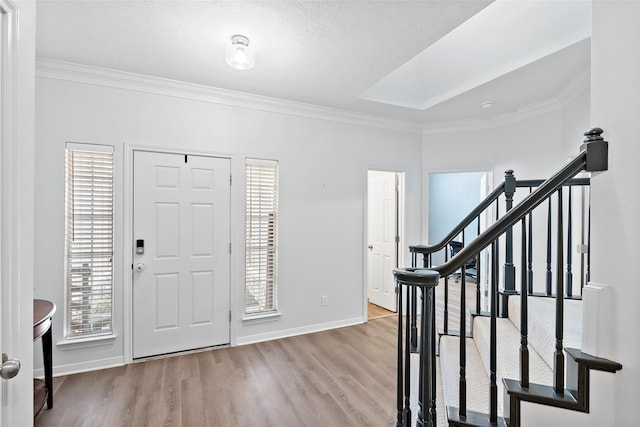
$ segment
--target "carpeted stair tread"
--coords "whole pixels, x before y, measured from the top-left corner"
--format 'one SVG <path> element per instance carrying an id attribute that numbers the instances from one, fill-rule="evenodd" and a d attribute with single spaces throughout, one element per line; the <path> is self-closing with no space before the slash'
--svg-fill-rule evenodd
<path id="1" fill-rule="evenodd" d="M 486 373 L 481 358 L 473 341 L 471 338 L 467 338 L 466 380 L 467 390 L 467 408 L 470 410 L 487 413 L 489 408 L 489 378 Z M 459 393 L 458 388 L 460 367 L 459 366 L 459 338 L 450 336 L 442 336 L 440 342 L 440 364 L 443 392 L 444 405 L 458 407 L 459 403 Z"/>
<path id="2" fill-rule="evenodd" d="M 535 349 L 551 370 L 553 366 L 553 356 L 555 349 L 555 298 L 537 297 L 529 297 L 527 301 L 528 307 L 528 340 L 531 347 Z M 582 302 L 578 300 L 564 300 L 564 309 L 563 347 L 582 348 Z M 519 331 L 520 325 L 520 296 L 509 298 L 509 318 Z"/>
<path id="3" fill-rule="evenodd" d="M 503 387 L 502 378 L 520 380 L 520 365 L 519 361 L 520 341 L 520 333 L 509 319 L 496 319 L 497 343 L 497 376 L 499 413 L 502 413 L 503 395 Z M 475 317 L 474 322 L 474 341 L 488 376 L 490 370 L 490 317 Z M 541 384 L 552 384 L 552 371 L 538 354 L 533 347 L 529 345 L 529 368 L 530 382 Z"/>

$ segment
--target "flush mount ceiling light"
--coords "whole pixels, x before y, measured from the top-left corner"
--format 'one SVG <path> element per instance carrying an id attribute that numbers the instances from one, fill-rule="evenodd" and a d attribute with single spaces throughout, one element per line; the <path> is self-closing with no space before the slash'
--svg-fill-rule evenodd
<path id="1" fill-rule="evenodd" d="M 249 40 L 246 36 L 240 35 L 235 35 L 231 37 L 231 45 L 227 47 L 225 55 L 226 63 L 231 67 L 238 70 L 247 70 L 252 68 L 255 64 L 255 54 L 249 47 Z"/>

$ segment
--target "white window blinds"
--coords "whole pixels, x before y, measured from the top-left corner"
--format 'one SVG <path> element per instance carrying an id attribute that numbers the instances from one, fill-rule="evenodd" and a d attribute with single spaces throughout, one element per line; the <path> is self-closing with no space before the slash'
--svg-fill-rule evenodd
<path id="1" fill-rule="evenodd" d="M 113 205 L 114 201 L 113 184 L 113 147 L 73 144 L 66 147 L 66 211 L 65 262 L 66 285 L 65 294 L 65 338 L 70 339 L 112 334 L 113 250 Z"/>
<path id="2" fill-rule="evenodd" d="M 253 159 L 246 159 L 246 283 L 245 314 L 250 315 L 268 313 L 277 311 L 277 298 L 278 218 L 278 162 Z"/>

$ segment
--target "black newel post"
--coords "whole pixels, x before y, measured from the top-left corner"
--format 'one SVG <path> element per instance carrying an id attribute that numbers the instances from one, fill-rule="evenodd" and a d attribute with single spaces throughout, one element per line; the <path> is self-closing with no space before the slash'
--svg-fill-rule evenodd
<path id="1" fill-rule="evenodd" d="M 515 267 L 513 263 L 513 230 L 511 226 L 506 230 L 505 253 L 504 276 L 504 287 L 502 293 L 500 315 L 502 317 L 508 317 L 508 296 L 511 295 L 516 294 L 515 275 Z M 513 206 L 513 199 L 516 189 L 516 180 L 512 169 L 505 171 L 505 192 L 506 212 L 510 211 Z"/>
<path id="2" fill-rule="evenodd" d="M 438 284 L 440 276 L 438 272 L 426 269 L 412 268 L 394 269 L 393 273 L 398 287 L 399 300 L 403 293 L 402 287 L 407 286 L 407 295 L 409 289 L 420 289 L 422 296 L 422 301 L 420 321 L 420 332 L 418 386 L 419 391 L 417 421 L 416 427 L 435 427 L 437 422 L 435 408 L 435 331 L 434 324 L 435 288 Z M 399 304 L 398 317 L 398 325 L 397 396 L 397 427 L 410 427 L 411 419 L 410 397 L 409 395 L 411 375 L 409 375 L 411 346 L 407 344 L 410 339 L 410 328 L 402 328 L 402 304 Z"/>

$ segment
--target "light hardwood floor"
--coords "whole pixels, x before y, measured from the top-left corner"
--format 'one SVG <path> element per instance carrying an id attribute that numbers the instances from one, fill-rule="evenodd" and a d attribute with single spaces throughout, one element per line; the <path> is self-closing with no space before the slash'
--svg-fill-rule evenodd
<path id="1" fill-rule="evenodd" d="M 323 332 L 239 347 L 217 349 L 136 363 L 122 367 L 54 378 L 54 408 L 42 412 L 35 421 L 35 427 L 60 426 L 162 426 L 273 427 L 395 426 L 397 318 L 393 316 L 372 320 L 365 324 Z M 450 285 L 450 328 L 457 329 L 456 317 L 459 312 L 459 284 Z M 442 285 L 437 288 L 438 324 L 442 322 Z M 444 414 L 439 386 L 438 426 L 444 426 Z M 475 284 L 467 284 L 468 310 L 475 295 Z M 416 410 L 415 398 L 417 389 L 413 387 L 412 409 Z M 417 364 L 412 370 L 417 374 Z"/>
<path id="2" fill-rule="evenodd" d="M 396 317 L 388 317 L 357 326 L 233 348 L 226 348 L 148 361 L 111 369 L 56 378 L 54 385 L 54 409 L 42 411 L 36 420 L 35 427 L 54 426 L 209 426 L 231 427 L 274 426 L 393 426 L 395 419 L 395 379 Z"/>

